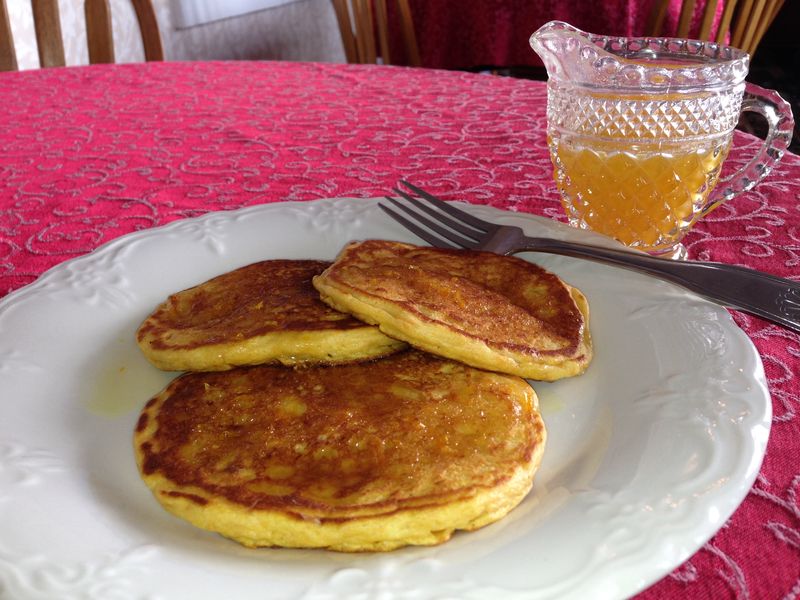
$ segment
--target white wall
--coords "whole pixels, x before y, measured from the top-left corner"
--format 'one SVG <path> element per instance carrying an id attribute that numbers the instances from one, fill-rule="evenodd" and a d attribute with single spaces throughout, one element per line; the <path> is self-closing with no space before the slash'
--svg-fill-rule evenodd
<path id="1" fill-rule="evenodd" d="M 298 0 L 284 5 L 183 29 L 177 28 L 172 4 L 175 0 L 153 0 L 163 41 L 166 60 L 259 59 L 335 62 L 344 62 L 345 58 L 334 12 L 330 0 Z M 117 62 L 134 62 L 143 60 L 143 50 L 134 11 L 129 0 L 110 0 L 112 10 L 116 58 Z M 8 9 L 20 69 L 38 68 L 38 61 L 30 0 L 8 0 Z M 83 11 L 83 0 L 59 0 L 67 65 L 88 64 Z"/>

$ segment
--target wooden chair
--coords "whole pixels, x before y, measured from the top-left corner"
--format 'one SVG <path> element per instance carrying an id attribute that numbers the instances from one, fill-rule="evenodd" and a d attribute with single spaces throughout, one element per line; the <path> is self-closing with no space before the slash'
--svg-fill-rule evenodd
<path id="1" fill-rule="evenodd" d="M 65 58 L 58 0 L 31 0 L 40 66 L 45 67 L 65 66 Z M 89 56 L 89 63 L 115 63 L 110 5 L 108 0 L 85 0 L 84 8 Z M 147 61 L 159 61 L 164 59 L 162 42 L 153 6 L 150 0 L 132 0 L 138 22 Z M 12 71 L 18 69 L 12 33 L 6 4 L 6 0 L 0 0 L 0 71 Z"/>
<path id="2" fill-rule="evenodd" d="M 383 64 L 393 64 L 389 46 L 389 14 L 387 8 L 387 0 L 333 0 L 347 60 L 351 63 L 376 63 L 379 56 Z M 400 22 L 400 29 L 403 39 L 407 63 L 413 66 L 420 66 L 420 57 L 410 8 L 408 0 L 396 0 L 395 8 Z"/>
<path id="3" fill-rule="evenodd" d="M 718 43 L 725 42 L 726 35 L 730 33 L 729 44 L 746 51 L 752 56 L 769 26 L 774 20 L 783 4 L 784 0 L 724 0 L 724 6 L 718 30 L 714 40 Z M 649 20 L 646 35 L 655 36 L 662 35 L 665 18 L 670 0 L 657 0 Z M 688 37 L 696 6 L 697 0 L 683 0 L 675 37 Z M 698 39 L 711 40 L 711 32 L 719 0 L 706 0 L 702 13 L 702 17 Z"/>

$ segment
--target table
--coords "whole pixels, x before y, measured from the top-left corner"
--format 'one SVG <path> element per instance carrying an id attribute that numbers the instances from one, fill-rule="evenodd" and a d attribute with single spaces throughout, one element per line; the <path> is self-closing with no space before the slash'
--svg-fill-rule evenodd
<path id="1" fill-rule="evenodd" d="M 563 220 L 545 147 L 545 85 L 540 82 L 466 73 L 374 66 L 253 62 L 209 62 L 79 67 L 0 74 L 0 295 L 18 290 L 55 265 L 88 252 L 124 234 L 209 212 L 282 201 L 342 197 L 383 196 L 399 178 L 409 178 L 437 195 Z M 800 336 L 737 312 L 733 318 L 750 336 L 763 358 L 774 406 L 774 422 L 765 460 L 753 490 L 723 529 L 683 566 L 641 594 L 640 598 L 795 598 L 800 592 L 800 417 Z M 800 157 L 789 154 L 762 185 L 704 219 L 686 240 L 691 257 L 740 264 L 797 279 L 800 256 Z M 758 142 L 739 132 L 730 162 L 741 165 Z M 0 590 L 4 570 L 0 559 Z"/>
<path id="2" fill-rule="evenodd" d="M 489 2 L 481 0 L 454 2 L 443 0 L 411 0 L 410 4 L 413 16 L 422 66 L 432 68 L 457 69 L 471 69 L 493 67 L 542 67 L 541 62 L 528 43 L 529 36 L 551 19 L 565 21 L 587 32 L 616 36 L 640 36 L 645 34 L 649 18 L 656 0 L 612 0 L 592 3 L 581 0 L 494 0 Z M 672 0 L 665 19 L 663 35 L 672 35 L 676 31 L 680 10 L 681 0 Z M 700 11 L 705 3 L 698 3 L 690 36 L 698 32 L 701 18 Z M 392 56 L 402 57 L 399 30 L 391 35 L 395 43 Z M 725 3 L 719 2 L 717 9 L 717 15 L 712 32 L 716 31 Z"/>

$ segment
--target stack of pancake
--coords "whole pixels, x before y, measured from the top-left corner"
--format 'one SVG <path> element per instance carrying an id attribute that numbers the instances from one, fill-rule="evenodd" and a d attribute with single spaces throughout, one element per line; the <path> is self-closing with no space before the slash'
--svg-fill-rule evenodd
<path id="1" fill-rule="evenodd" d="M 158 368 L 185 372 L 145 405 L 133 434 L 137 461 L 143 480 L 167 510 L 201 528 L 220 533 L 247 546 L 317 547 L 343 551 L 378 551 L 444 542 L 458 529 L 473 530 L 502 518 L 527 495 L 543 453 L 546 435 L 534 391 L 525 379 L 552 380 L 581 373 L 592 359 L 586 297 L 549 272 L 523 260 L 481 252 L 440 250 L 372 239 L 347 245 L 333 263 L 305 260 L 270 260 L 246 266 L 169 297 L 140 326 L 136 338 L 146 357 Z"/>

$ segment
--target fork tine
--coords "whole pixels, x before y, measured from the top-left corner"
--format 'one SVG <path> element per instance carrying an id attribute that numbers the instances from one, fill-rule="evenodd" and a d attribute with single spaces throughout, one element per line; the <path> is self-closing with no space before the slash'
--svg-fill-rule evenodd
<path id="1" fill-rule="evenodd" d="M 492 223 L 485 221 L 451 205 L 405 180 L 400 180 L 399 182 L 416 194 L 434 205 L 441 210 L 483 232 L 488 232 L 498 227 Z"/>
<path id="2" fill-rule="evenodd" d="M 448 247 L 467 248 L 473 248 L 479 245 L 477 241 L 461 235 L 444 227 L 438 223 L 427 218 L 396 199 L 386 196 L 385 198 L 397 209 L 404 212 L 417 222 L 415 223 L 382 205 L 380 205 L 382 209 L 421 238 L 435 246 L 442 247 L 442 240 L 424 230 L 419 229 L 420 224 L 432 231 L 437 233 L 456 246 L 448 244 Z M 428 237 L 421 235 L 420 231 L 427 233 Z M 437 240 L 436 242 L 430 240 L 432 239 Z M 410 225 L 414 225 L 413 230 Z"/>
<path id="3" fill-rule="evenodd" d="M 447 242 L 418 226 L 398 213 L 382 204 L 377 205 L 392 218 L 398 222 L 404 227 L 432 246 L 442 248 L 457 249 L 458 247 Z"/>
<path id="4" fill-rule="evenodd" d="M 485 232 L 471 227 L 451 218 L 446 214 L 435 208 L 429 203 L 414 197 L 397 187 L 392 187 L 393 191 L 415 206 L 418 209 L 432 216 L 437 222 L 441 223 L 450 228 L 455 230 L 468 237 L 474 239 L 479 239 Z M 406 212 L 410 210 L 403 205 Z"/>

